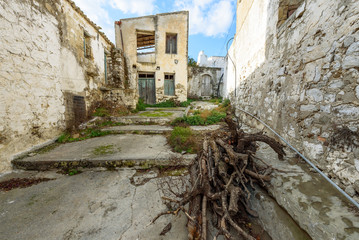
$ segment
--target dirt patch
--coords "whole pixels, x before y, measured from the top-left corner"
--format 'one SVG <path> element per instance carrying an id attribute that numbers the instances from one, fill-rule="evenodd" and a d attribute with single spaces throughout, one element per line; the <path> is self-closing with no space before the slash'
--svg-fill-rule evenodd
<path id="1" fill-rule="evenodd" d="M 49 181 L 55 179 L 45 178 L 14 178 L 9 180 L 1 182 L 0 183 L 0 190 L 3 191 L 9 191 L 16 188 L 26 188 L 39 183 Z"/>

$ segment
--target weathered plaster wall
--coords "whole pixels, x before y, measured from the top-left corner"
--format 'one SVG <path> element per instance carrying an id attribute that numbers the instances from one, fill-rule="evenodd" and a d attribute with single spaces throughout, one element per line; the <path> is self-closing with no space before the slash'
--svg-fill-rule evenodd
<path id="1" fill-rule="evenodd" d="M 40 0 L 5 0 L 0 2 L 0 114 L 0 172 L 10 169 L 10 161 L 14 155 L 57 136 L 66 126 L 74 115 L 72 108 L 68 104 L 73 102 L 72 95 L 83 96 L 88 107 L 93 101 L 101 99 L 101 93 L 97 88 L 103 85 L 105 80 L 104 68 L 104 51 L 111 48 L 111 43 L 84 15 L 71 1 L 63 0 L 50 1 Z M 83 45 L 84 29 L 89 36 L 92 52 L 91 57 L 85 58 Z"/>
<path id="2" fill-rule="evenodd" d="M 212 67 L 225 69 L 224 68 L 226 64 L 226 60 L 225 57 L 217 56 L 212 56 L 208 57 L 204 52 L 205 51 L 200 51 L 198 55 L 197 62 L 198 66 L 203 67 Z"/>
<path id="3" fill-rule="evenodd" d="M 188 45 L 188 12 L 183 12 L 179 12 L 159 14 L 152 16 L 147 16 L 138 18 L 122 19 L 121 25 L 115 24 L 116 40 L 116 46 L 121 49 L 124 47 L 123 51 L 128 58 L 131 73 L 130 74 L 131 89 L 137 92 L 136 98 L 138 98 L 138 88 L 137 81 L 139 72 L 155 72 L 156 96 L 156 101 L 159 102 L 169 99 L 173 99 L 184 102 L 187 98 L 187 67 Z M 156 53 L 155 63 L 142 63 L 137 61 L 137 57 L 136 30 L 147 31 L 154 31 L 156 40 L 155 55 Z M 164 77 L 165 73 L 175 73 L 175 96 L 168 96 L 164 95 Z M 165 54 L 166 40 L 166 33 L 177 33 L 177 54 Z M 121 42 L 121 29 L 123 42 Z"/>
<path id="4" fill-rule="evenodd" d="M 221 77 L 223 69 L 219 68 L 209 67 L 188 67 L 188 82 L 187 87 L 188 97 L 191 98 L 210 97 L 212 96 L 221 97 L 222 91 L 222 83 L 220 84 Z M 205 76 L 209 76 L 210 82 L 209 90 L 210 88 L 209 94 L 205 94 L 206 91 L 203 82 Z"/>
<path id="5" fill-rule="evenodd" d="M 234 60 L 234 64 L 228 59 L 228 69 L 225 88 L 237 109 L 244 109 L 254 114 L 271 126 L 286 139 L 302 152 L 352 196 L 358 200 L 359 161 L 358 136 L 359 108 L 359 2 L 355 0 L 307 0 L 277 29 L 279 0 L 246 0 L 239 3 L 237 13 L 237 32 L 229 53 Z M 237 113 L 244 122 L 262 129 L 254 120 L 239 111 Z"/>

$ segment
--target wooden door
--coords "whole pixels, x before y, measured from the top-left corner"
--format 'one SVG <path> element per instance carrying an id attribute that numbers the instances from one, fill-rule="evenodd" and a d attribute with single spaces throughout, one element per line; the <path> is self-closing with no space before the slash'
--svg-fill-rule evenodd
<path id="1" fill-rule="evenodd" d="M 202 85 L 201 90 L 202 96 L 211 96 L 212 93 L 211 88 L 211 77 L 208 75 L 203 75 L 202 78 Z"/>
<path id="2" fill-rule="evenodd" d="M 150 74 L 139 74 L 139 81 L 138 79 L 139 87 L 139 97 L 143 99 L 145 103 L 150 104 L 154 104 L 156 103 L 155 90 L 156 92 L 155 85 L 155 81 L 154 74 L 152 73 Z"/>

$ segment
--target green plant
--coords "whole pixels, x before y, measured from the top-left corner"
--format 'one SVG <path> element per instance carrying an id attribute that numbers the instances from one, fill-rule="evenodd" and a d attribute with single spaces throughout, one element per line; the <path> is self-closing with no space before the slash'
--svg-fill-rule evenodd
<path id="1" fill-rule="evenodd" d="M 112 145 L 107 145 L 103 146 L 100 146 L 94 149 L 92 152 L 94 155 L 101 155 L 110 154 L 114 153 L 114 146 Z"/>
<path id="2" fill-rule="evenodd" d="M 152 107 L 156 107 L 160 108 L 161 107 L 166 108 L 173 107 L 177 107 L 177 103 L 174 100 L 170 99 L 171 100 L 166 100 L 166 101 L 151 105 L 150 106 L 149 104 L 145 106 Z"/>
<path id="3" fill-rule="evenodd" d="M 76 169 L 70 169 L 70 171 L 69 169 L 67 173 L 70 177 L 71 176 L 81 173 L 82 172 Z"/>
<path id="4" fill-rule="evenodd" d="M 66 141 L 70 138 L 70 134 L 68 133 L 63 133 L 57 140 L 58 143 L 63 143 L 68 142 Z"/>
<path id="5" fill-rule="evenodd" d="M 183 107 L 187 107 L 195 100 L 189 99 L 188 100 L 180 103 L 180 106 Z"/>
<path id="6" fill-rule="evenodd" d="M 188 66 L 194 67 L 198 67 L 197 63 L 193 58 L 188 56 Z"/>
<path id="7" fill-rule="evenodd" d="M 214 110 L 214 111 L 211 112 L 211 115 L 208 116 L 206 120 L 206 125 L 209 125 L 214 124 L 219 122 L 226 117 L 226 114 L 224 113 L 218 112 Z"/>
<path id="8" fill-rule="evenodd" d="M 196 153 L 198 149 L 197 142 L 194 134 L 190 128 L 186 127 L 175 127 L 171 133 L 169 137 L 169 143 L 173 150 L 177 152 L 181 152 L 185 151 L 189 153 Z"/>
<path id="9" fill-rule="evenodd" d="M 226 117 L 226 113 L 213 110 L 210 113 L 208 110 L 201 112 L 197 110 L 198 111 L 195 111 L 193 116 L 187 116 L 179 118 L 174 119 L 171 123 L 171 125 L 176 126 L 182 126 L 187 124 L 192 126 L 201 125 L 209 125 L 217 123 L 221 121 Z"/>
<path id="10" fill-rule="evenodd" d="M 153 117 L 168 117 L 173 115 L 173 113 L 171 112 L 155 111 L 151 112 L 145 112 L 140 114 L 140 116 Z"/>
<path id="11" fill-rule="evenodd" d="M 228 107 L 230 104 L 230 100 L 229 99 L 225 99 L 222 103 L 222 107 Z"/>
<path id="12" fill-rule="evenodd" d="M 110 114 L 109 112 L 106 108 L 102 107 L 98 107 L 100 108 L 96 108 L 94 114 L 93 112 L 93 116 L 103 117 L 111 115 Z"/>
<path id="13" fill-rule="evenodd" d="M 135 111 L 137 112 L 141 111 L 145 111 L 146 109 L 146 104 L 145 104 L 143 99 L 141 98 L 139 98 L 137 105 L 136 103 L 136 107 Z"/>

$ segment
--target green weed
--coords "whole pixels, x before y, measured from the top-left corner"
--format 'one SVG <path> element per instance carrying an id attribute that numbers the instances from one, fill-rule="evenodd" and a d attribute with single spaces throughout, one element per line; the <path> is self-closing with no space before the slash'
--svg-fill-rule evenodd
<path id="1" fill-rule="evenodd" d="M 195 136 L 195 135 L 190 128 L 186 127 L 175 127 L 171 133 L 168 140 L 170 145 L 176 153 L 177 152 L 181 152 L 185 151 L 189 153 L 196 153 L 198 150 L 197 142 Z"/>
<path id="2" fill-rule="evenodd" d="M 168 117 L 173 115 L 173 113 L 169 112 L 157 111 L 153 111 L 155 112 L 145 112 L 140 114 L 140 116 L 153 117 Z"/>
<path id="3" fill-rule="evenodd" d="M 96 107 L 94 114 L 93 112 L 93 116 L 103 117 L 107 116 L 111 116 L 110 115 L 109 111 L 105 108 L 101 107 L 97 108 Z"/>
<path id="4" fill-rule="evenodd" d="M 110 154 L 114 153 L 114 146 L 112 145 L 107 145 L 103 146 L 100 146 L 94 149 L 92 152 L 94 155 L 103 155 Z"/>

